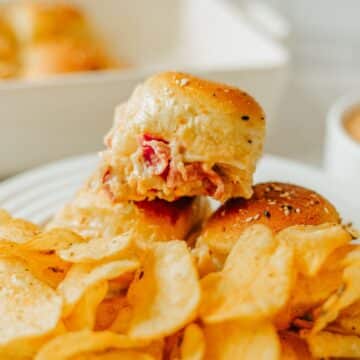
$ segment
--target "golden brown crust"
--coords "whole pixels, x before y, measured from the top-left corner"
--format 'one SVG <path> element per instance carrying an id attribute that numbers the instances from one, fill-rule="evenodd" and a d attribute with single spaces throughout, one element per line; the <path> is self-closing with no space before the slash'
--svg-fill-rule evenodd
<path id="1" fill-rule="evenodd" d="M 212 248 L 220 252 L 226 252 L 248 226 L 255 224 L 263 224 L 269 227 L 276 233 L 287 227 L 295 225 L 317 225 L 325 223 L 339 223 L 340 219 L 339 215 L 333 205 L 323 197 L 315 192 L 296 185 L 274 182 L 268 182 L 254 186 L 254 193 L 251 199 L 247 200 L 243 199 L 231 199 L 216 211 L 207 223 L 200 237 L 200 241 L 206 243 Z"/>
<path id="2" fill-rule="evenodd" d="M 104 153 L 104 160 L 110 172 L 109 183 L 112 192 L 118 201 L 153 199 L 157 197 L 170 201 L 183 196 L 209 195 L 221 201 L 236 196 L 247 198 L 251 196 L 252 177 L 256 163 L 262 152 L 265 129 L 264 113 L 261 108 L 251 96 L 236 88 L 198 78 L 188 74 L 172 72 L 167 72 L 155 75 L 136 88 L 129 101 L 117 108 L 114 125 L 106 139 L 107 149 Z M 148 158 L 143 154 L 150 151 Z"/>
<path id="3" fill-rule="evenodd" d="M 152 76 L 146 81 L 144 86 L 152 89 L 155 93 L 158 92 L 159 96 L 166 96 L 169 91 L 173 91 L 180 95 L 191 99 L 191 104 L 207 110 L 208 111 L 213 108 L 214 110 L 225 113 L 239 114 L 238 118 L 233 121 L 241 120 L 241 116 L 247 116 L 255 121 L 265 119 L 265 115 L 261 107 L 254 98 L 244 91 L 235 87 L 225 84 L 201 79 L 190 74 L 179 72 L 164 72 Z"/>

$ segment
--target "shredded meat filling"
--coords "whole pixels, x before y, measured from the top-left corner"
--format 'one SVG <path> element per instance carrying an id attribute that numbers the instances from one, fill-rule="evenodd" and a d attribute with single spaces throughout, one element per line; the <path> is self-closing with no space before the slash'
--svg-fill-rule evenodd
<path id="1" fill-rule="evenodd" d="M 208 194 L 213 196 L 216 198 L 221 198 L 224 192 L 224 183 L 220 175 L 215 170 L 207 168 L 207 166 L 200 162 L 194 162 L 185 164 L 181 164 L 181 169 L 179 169 L 179 164 L 171 158 L 171 149 L 168 141 L 151 135 L 145 134 L 140 141 L 142 148 L 142 152 L 145 165 L 152 174 L 161 176 L 164 180 L 169 188 L 177 188 L 188 182 L 201 181 L 205 187 Z"/>
<path id="2" fill-rule="evenodd" d="M 165 140 L 158 138 L 145 134 L 141 140 L 142 150 L 144 160 L 147 168 L 151 170 L 152 174 L 161 176 L 166 179 L 169 167 L 171 156 L 171 149 L 170 151 L 169 143 Z"/>

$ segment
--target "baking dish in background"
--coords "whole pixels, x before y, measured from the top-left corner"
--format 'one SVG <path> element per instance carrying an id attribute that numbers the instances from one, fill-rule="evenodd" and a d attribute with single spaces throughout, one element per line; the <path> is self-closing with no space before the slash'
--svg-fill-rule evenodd
<path id="1" fill-rule="evenodd" d="M 129 69 L 59 76 L 36 82 L 28 82 L 17 80 L 0 82 L 0 178 L 45 162 L 63 157 L 101 149 L 101 139 L 111 124 L 114 107 L 127 98 L 135 86 L 147 76 L 159 70 L 180 70 L 239 86 L 254 95 L 264 107 L 269 119 L 269 127 L 273 126 L 275 110 L 286 82 L 288 55 L 284 48 L 249 25 L 241 11 L 226 1 L 220 0 L 154 0 L 150 2 L 142 0 L 123 1 L 111 0 L 76 0 L 68 2 L 80 5 L 99 29 L 110 50 L 132 65 Z"/>

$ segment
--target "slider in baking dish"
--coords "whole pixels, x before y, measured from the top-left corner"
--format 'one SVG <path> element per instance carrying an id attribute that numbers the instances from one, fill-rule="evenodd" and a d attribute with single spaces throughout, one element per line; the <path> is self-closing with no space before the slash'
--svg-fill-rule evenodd
<path id="1" fill-rule="evenodd" d="M 19 69 L 18 46 L 15 34 L 10 26 L 6 20 L 2 12 L 0 12 L 0 79 L 10 78 L 16 76 Z"/>
<path id="2" fill-rule="evenodd" d="M 71 5 L 47 3 L 18 2 L 14 4 L 4 5 L 2 11 L 18 44 L 20 65 L 17 76 L 34 79 L 40 78 L 55 74 L 85 71 L 103 70 L 120 66 L 120 64 L 111 57 L 105 49 L 103 42 L 98 38 L 85 15 L 78 9 Z M 0 37 L 2 32 L 0 28 Z"/>

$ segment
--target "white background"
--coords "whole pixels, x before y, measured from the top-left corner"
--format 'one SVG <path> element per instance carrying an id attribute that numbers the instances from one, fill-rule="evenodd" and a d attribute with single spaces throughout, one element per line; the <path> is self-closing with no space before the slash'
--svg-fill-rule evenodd
<path id="1" fill-rule="evenodd" d="M 286 42 L 291 52 L 292 58 L 292 64 L 290 82 L 279 111 L 276 131 L 269 136 L 268 143 L 268 150 L 273 153 L 292 158 L 317 165 L 322 165 L 323 145 L 325 134 L 325 117 L 330 106 L 338 97 L 351 92 L 359 92 L 360 100 L 360 0 L 267 0 L 266 2 L 274 6 L 291 25 L 291 33 Z M 245 2 L 240 0 L 232 0 L 241 3 Z"/>

